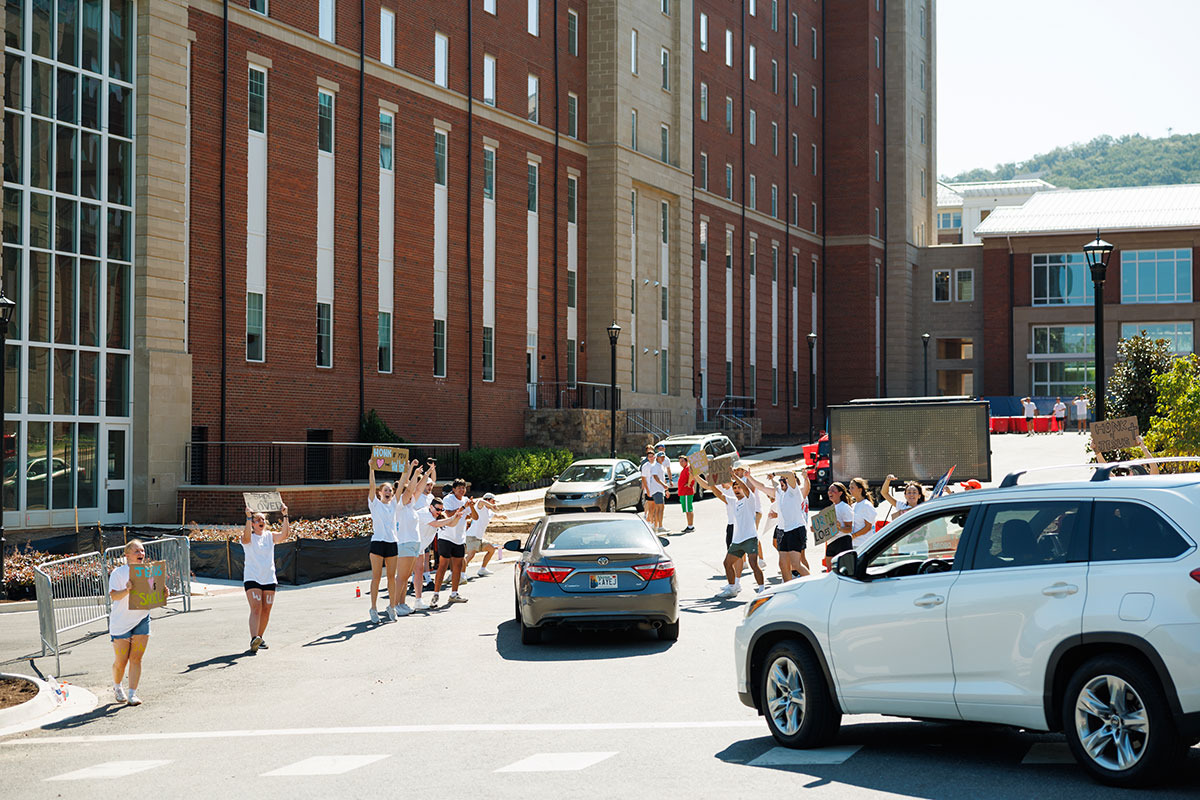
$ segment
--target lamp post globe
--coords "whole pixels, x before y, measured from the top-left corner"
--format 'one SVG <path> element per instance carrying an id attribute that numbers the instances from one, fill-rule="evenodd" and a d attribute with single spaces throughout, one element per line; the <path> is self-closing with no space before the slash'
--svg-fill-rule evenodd
<path id="1" fill-rule="evenodd" d="M 923 395 L 929 397 L 929 382 L 928 359 L 928 347 L 931 336 L 928 332 L 924 332 L 921 337 L 923 345 L 923 362 L 924 384 Z"/>
<path id="2" fill-rule="evenodd" d="M 1095 239 L 1085 244 L 1083 250 L 1087 260 L 1093 284 L 1094 326 L 1093 346 L 1095 365 L 1095 420 L 1106 419 L 1105 396 L 1104 385 L 1105 381 L 1104 344 L 1104 308 L 1103 291 L 1109 259 L 1114 249 L 1113 245 L 1101 239 L 1098 229 Z"/>

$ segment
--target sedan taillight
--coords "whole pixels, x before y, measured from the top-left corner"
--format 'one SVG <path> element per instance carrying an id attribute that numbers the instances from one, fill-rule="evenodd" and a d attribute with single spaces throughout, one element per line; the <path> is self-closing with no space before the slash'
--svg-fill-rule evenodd
<path id="1" fill-rule="evenodd" d="M 526 569 L 526 573 L 530 580 L 539 582 L 560 583 L 574 570 L 568 567 L 528 566 Z"/>
<path id="2" fill-rule="evenodd" d="M 668 560 L 664 560 L 653 564 L 635 566 L 634 570 L 646 581 L 663 578 L 668 578 L 675 574 L 675 569 L 672 561 Z"/>

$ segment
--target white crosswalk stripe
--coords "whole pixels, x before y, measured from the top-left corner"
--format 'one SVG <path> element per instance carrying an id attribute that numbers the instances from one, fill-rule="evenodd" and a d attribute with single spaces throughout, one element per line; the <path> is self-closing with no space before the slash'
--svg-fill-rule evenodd
<path id="1" fill-rule="evenodd" d="M 264 773 L 262 777 L 307 776 L 340 775 L 376 762 L 388 758 L 387 754 L 380 755 L 368 755 L 314 756 L 286 766 Z"/>
<path id="2" fill-rule="evenodd" d="M 588 768 L 617 754 L 613 752 L 579 752 L 557 753 L 539 753 L 499 769 L 495 772 L 536 772 L 575 771 Z"/>
<path id="3" fill-rule="evenodd" d="M 862 748 L 858 745 L 845 745 L 805 750 L 800 750 L 781 747 L 774 747 L 749 762 L 748 765 L 760 767 L 802 765 L 835 765 L 843 763 Z"/>
<path id="4" fill-rule="evenodd" d="M 1074 764 L 1075 760 L 1071 753 L 1068 745 L 1064 742 L 1057 743 L 1037 743 L 1031 746 L 1021 763 L 1027 765 Z"/>
<path id="5" fill-rule="evenodd" d="M 45 779 L 49 781 L 65 781 L 121 778 L 171 763 L 169 760 L 130 760 L 126 761 L 115 761 L 105 762 Z"/>

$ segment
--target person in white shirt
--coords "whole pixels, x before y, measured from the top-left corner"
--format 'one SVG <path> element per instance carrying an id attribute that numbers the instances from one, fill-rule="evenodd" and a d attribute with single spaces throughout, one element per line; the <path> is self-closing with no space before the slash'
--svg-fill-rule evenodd
<path id="1" fill-rule="evenodd" d="M 665 449 L 660 446 L 655 453 L 651 465 L 651 474 L 649 482 L 654 497 L 655 507 L 655 532 L 666 532 L 663 523 L 666 499 L 669 493 L 670 471 L 669 461 L 665 454 Z"/>
<path id="2" fill-rule="evenodd" d="M 376 488 L 374 465 L 369 468 L 369 483 L 368 506 L 372 520 L 372 536 L 369 547 L 369 558 L 371 569 L 369 620 L 378 625 L 381 621 L 377 608 L 379 588 L 382 576 L 386 574 L 388 598 L 396 598 L 395 567 L 397 552 L 396 523 L 397 498 L 394 485 L 388 481 Z M 394 621 L 394 612 L 389 604 L 388 615 Z"/>
<path id="3" fill-rule="evenodd" d="M 477 573 L 478 577 L 486 577 L 494 573 L 487 569 L 487 565 L 496 553 L 496 547 L 483 539 L 487 526 L 492 519 L 505 519 L 504 515 L 496 512 L 498 508 L 494 494 L 489 492 L 476 502 L 469 511 L 471 519 L 466 530 L 466 551 L 464 570 L 468 567 L 473 557 L 481 550 L 485 553 L 483 562 Z"/>
<path id="4" fill-rule="evenodd" d="M 1038 414 L 1036 404 L 1032 401 L 1030 397 L 1025 397 L 1021 399 L 1027 431 L 1027 435 L 1033 435 L 1035 431 L 1034 428 L 1034 420 Z"/>
<path id="5" fill-rule="evenodd" d="M 882 487 L 882 496 L 893 508 L 890 520 L 898 519 L 902 514 L 918 505 L 926 500 L 924 489 L 920 484 L 914 481 L 910 481 L 905 484 L 902 498 L 897 499 L 891 490 L 891 484 L 898 479 L 890 473 L 886 478 Z"/>
<path id="6" fill-rule="evenodd" d="M 643 502 L 645 510 L 645 519 L 652 529 L 657 529 L 657 517 L 655 507 L 655 484 L 653 480 L 656 459 L 652 445 L 646 445 L 645 455 L 639 467 L 643 496 Z"/>
<path id="7" fill-rule="evenodd" d="M 389 617 L 393 619 L 410 614 L 412 610 L 405 601 L 408 583 L 421 552 L 418 513 L 426 504 L 425 488 L 432 480 L 434 468 L 431 462 L 428 472 L 423 472 L 418 466 L 418 461 L 414 459 L 410 464 L 405 479 L 400 488 L 396 519 L 397 555 L 394 580 L 397 592 L 389 591 Z M 419 575 L 416 582 L 420 584 Z"/>
<path id="8" fill-rule="evenodd" d="M 858 549 L 875 531 L 877 513 L 872 494 L 866 481 L 861 477 L 850 480 L 849 489 L 853 501 L 853 516 L 851 536 L 852 540 L 851 545 L 853 549 Z"/>
<path id="9" fill-rule="evenodd" d="M 142 670 L 142 661 L 147 647 L 150 634 L 150 610 L 131 610 L 129 606 L 129 596 L 132 586 L 130 575 L 130 565 L 139 565 L 145 562 L 145 549 L 142 540 L 132 539 L 126 545 L 124 551 L 126 564 L 116 567 L 109 577 L 109 594 L 111 601 L 111 611 L 109 617 L 109 631 L 114 650 L 113 677 L 113 692 L 116 701 L 136 705 L 143 703 L 136 693 Z M 127 693 L 121 684 L 128 666 L 129 687 Z M 169 597 L 169 589 L 164 588 Z"/>
<path id="10" fill-rule="evenodd" d="M 835 507 L 836 519 L 836 534 L 830 538 L 826 544 L 825 558 L 831 559 L 840 553 L 853 548 L 851 534 L 853 529 L 854 513 L 849 503 L 849 494 L 844 484 L 840 482 L 833 482 L 827 491 L 829 501 Z"/>
<path id="11" fill-rule="evenodd" d="M 440 531 L 438 537 L 438 563 L 435 576 L 434 591 L 431 606 L 436 607 L 439 602 L 439 595 L 445 573 L 449 568 L 451 581 L 451 592 L 448 602 L 452 604 L 468 602 L 458 593 L 465 553 L 465 534 L 469 508 L 464 508 L 453 526 L 447 526 Z M 452 483 L 452 491 L 443 497 L 443 505 L 446 512 L 452 516 L 461 508 L 471 505 L 471 499 L 466 497 L 466 480 L 459 478 Z"/>
<path id="12" fill-rule="evenodd" d="M 1053 410 L 1057 432 L 1061 435 L 1065 430 L 1067 408 L 1060 397 L 1057 397 Z"/>
<path id="13" fill-rule="evenodd" d="M 742 559 L 746 558 L 749 562 L 757 584 L 756 592 L 761 593 L 765 588 L 765 579 L 762 571 L 757 562 L 758 548 L 757 531 L 754 520 L 755 507 L 750 488 L 739 478 L 735 476 L 732 483 L 734 498 L 730 499 L 722 492 L 713 492 L 728 508 L 732 507 L 734 520 L 732 538 L 724 560 L 727 585 L 715 596 L 719 599 L 727 599 L 736 596 L 740 591 L 740 577 L 738 573 Z"/>
<path id="14" fill-rule="evenodd" d="M 244 553 L 244 589 L 250 607 L 249 624 L 251 637 L 250 652 L 255 655 L 259 649 L 268 649 L 263 637 L 269 620 L 277 587 L 274 553 L 274 545 L 285 542 L 290 535 L 290 525 L 287 506 L 282 506 L 281 511 L 282 526 L 279 533 L 273 533 L 267 527 L 266 514 L 246 509 L 246 525 L 240 540 Z"/>
<path id="15" fill-rule="evenodd" d="M 808 494 L 811 487 L 806 471 L 802 470 L 798 479 L 795 472 L 784 472 L 780 474 L 781 484 L 777 487 L 766 486 L 751 478 L 750 485 L 778 503 L 781 533 L 777 543 L 781 576 L 784 582 L 791 580 L 794 572 L 801 577 L 811 574 L 805 555 L 807 545 L 808 505 Z"/>
<path id="16" fill-rule="evenodd" d="M 417 512 L 420 532 L 420 543 L 422 550 L 429 549 L 436 539 L 438 530 L 450 526 L 456 525 L 466 510 L 465 505 L 459 507 L 453 516 L 444 516 L 443 500 L 426 493 L 427 503 Z M 422 584 L 418 576 L 414 575 L 414 593 L 415 599 L 414 610 L 428 610 L 431 606 L 422 600 Z"/>
<path id="17" fill-rule="evenodd" d="M 1077 420 L 1077 432 L 1084 433 L 1088 414 L 1088 400 L 1082 396 L 1076 396 L 1073 402 Z"/>

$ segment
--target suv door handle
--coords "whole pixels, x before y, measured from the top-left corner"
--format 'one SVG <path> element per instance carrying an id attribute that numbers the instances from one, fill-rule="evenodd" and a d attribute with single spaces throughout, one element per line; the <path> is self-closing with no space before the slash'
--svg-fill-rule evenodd
<path id="1" fill-rule="evenodd" d="M 942 604 L 945 600 L 944 596 L 933 594 L 926 594 L 914 600 L 914 605 L 921 607 L 934 607 Z"/>
<path id="2" fill-rule="evenodd" d="M 1058 582 L 1042 590 L 1042 594 L 1052 597 L 1063 597 L 1072 595 L 1078 592 L 1078 587 L 1075 585 Z"/>

